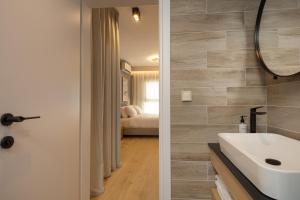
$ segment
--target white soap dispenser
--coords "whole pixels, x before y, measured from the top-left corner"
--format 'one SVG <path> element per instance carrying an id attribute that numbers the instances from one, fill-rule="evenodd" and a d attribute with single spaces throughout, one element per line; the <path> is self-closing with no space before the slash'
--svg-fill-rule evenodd
<path id="1" fill-rule="evenodd" d="M 248 128 L 246 123 L 245 122 L 245 118 L 248 116 L 241 116 L 239 127 L 239 133 L 247 133 L 248 132 L 247 128 Z"/>

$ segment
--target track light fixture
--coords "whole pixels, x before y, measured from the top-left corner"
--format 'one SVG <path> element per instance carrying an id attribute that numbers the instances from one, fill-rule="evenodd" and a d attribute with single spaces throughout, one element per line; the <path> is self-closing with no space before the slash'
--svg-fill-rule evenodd
<path id="1" fill-rule="evenodd" d="M 132 10 L 132 15 L 135 21 L 138 22 L 142 19 L 141 18 L 140 11 L 138 7 L 133 7 Z"/>

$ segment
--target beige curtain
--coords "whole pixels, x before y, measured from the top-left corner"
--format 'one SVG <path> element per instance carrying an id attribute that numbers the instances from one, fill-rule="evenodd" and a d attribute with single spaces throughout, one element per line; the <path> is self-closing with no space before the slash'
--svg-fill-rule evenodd
<path id="1" fill-rule="evenodd" d="M 104 9 L 93 9 L 92 14 L 93 63 L 92 74 L 92 119 L 91 150 L 91 195 L 96 196 L 104 192 L 104 178 L 109 177 L 114 170 L 120 166 L 120 94 L 120 73 L 119 36 L 118 13 L 114 8 L 106 8 Z"/>
<path id="2" fill-rule="evenodd" d="M 133 105 L 137 105 L 140 107 L 144 110 L 144 104 L 146 97 L 146 82 L 149 81 L 158 81 L 159 79 L 159 72 L 157 71 L 135 71 L 137 72 L 132 72 L 132 79 L 133 77 L 132 84 L 132 91 Z"/>

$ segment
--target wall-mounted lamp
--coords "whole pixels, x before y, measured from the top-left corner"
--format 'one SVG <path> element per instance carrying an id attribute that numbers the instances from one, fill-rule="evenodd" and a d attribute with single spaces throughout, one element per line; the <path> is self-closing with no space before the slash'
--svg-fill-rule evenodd
<path id="1" fill-rule="evenodd" d="M 141 18 L 140 11 L 138 7 L 133 7 L 132 10 L 132 15 L 135 21 L 138 22 L 142 19 Z"/>
<path id="2" fill-rule="evenodd" d="M 148 60 L 152 62 L 159 62 L 159 55 L 158 54 L 154 54 L 154 55 L 148 57 Z"/>

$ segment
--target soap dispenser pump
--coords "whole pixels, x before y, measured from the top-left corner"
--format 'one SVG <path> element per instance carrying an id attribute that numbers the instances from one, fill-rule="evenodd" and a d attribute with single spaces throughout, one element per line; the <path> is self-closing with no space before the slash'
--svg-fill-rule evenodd
<path id="1" fill-rule="evenodd" d="M 245 118 L 248 116 L 241 116 L 239 127 L 239 133 L 247 133 L 247 124 L 245 122 Z"/>

